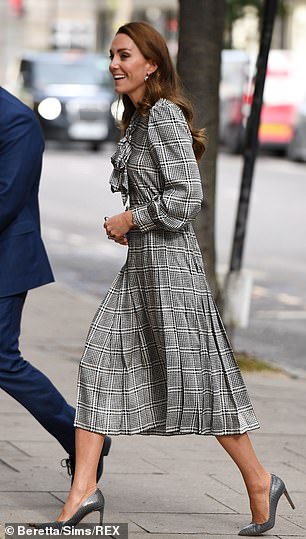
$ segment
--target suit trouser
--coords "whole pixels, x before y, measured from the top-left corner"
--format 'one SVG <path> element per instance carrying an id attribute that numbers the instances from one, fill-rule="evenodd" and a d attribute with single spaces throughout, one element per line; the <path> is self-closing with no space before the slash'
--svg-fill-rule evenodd
<path id="1" fill-rule="evenodd" d="M 25 407 L 50 434 L 54 436 L 69 454 L 74 454 L 74 429 L 73 425 L 75 410 L 65 400 L 49 379 L 40 371 L 23 359 L 19 350 L 19 341 L 22 312 L 27 292 L 16 295 L 0 298 L 0 387 Z"/>

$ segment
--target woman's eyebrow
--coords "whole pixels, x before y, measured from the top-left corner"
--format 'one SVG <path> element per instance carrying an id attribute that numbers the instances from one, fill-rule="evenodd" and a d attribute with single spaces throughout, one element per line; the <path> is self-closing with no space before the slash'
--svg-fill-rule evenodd
<path id="1" fill-rule="evenodd" d="M 116 51 L 118 52 L 126 51 L 130 51 L 133 49 L 125 48 L 121 48 Z M 110 49 L 110 53 L 114 52 L 112 51 L 114 50 Z"/>

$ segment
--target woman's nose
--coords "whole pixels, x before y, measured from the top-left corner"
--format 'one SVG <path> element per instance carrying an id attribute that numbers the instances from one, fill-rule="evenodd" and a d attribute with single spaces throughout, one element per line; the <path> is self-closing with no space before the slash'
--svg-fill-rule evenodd
<path id="1" fill-rule="evenodd" d="M 114 69 L 114 68 L 118 67 L 118 58 L 117 60 L 114 56 L 110 63 L 110 69 Z"/>

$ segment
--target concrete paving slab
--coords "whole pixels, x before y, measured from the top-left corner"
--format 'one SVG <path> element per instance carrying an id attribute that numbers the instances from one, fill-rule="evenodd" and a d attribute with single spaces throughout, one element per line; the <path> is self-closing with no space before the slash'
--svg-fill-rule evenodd
<path id="1" fill-rule="evenodd" d="M 280 509 L 278 513 L 285 517 L 290 517 L 291 520 L 295 521 L 301 517 L 305 517 L 306 509 L 305 501 L 306 499 L 306 489 L 302 492 L 298 492 L 294 490 L 290 491 L 291 496 L 295 506 L 295 510 L 292 510 L 291 506 L 290 506 L 283 497 L 279 503 Z M 306 538 L 306 533 L 305 536 Z"/>
<path id="2" fill-rule="evenodd" d="M 207 495 L 207 484 L 212 482 L 209 478 L 205 479 L 192 477 L 188 482 L 184 482 L 180 477 L 167 475 L 160 476 L 152 475 L 140 475 L 130 476 L 106 474 L 104 480 L 100 483 L 100 487 L 103 491 L 105 496 L 108 501 L 108 506 L 117 511 L 147 511 L 149 507 L 153 511 L 158 511 L 189 512 L 234 512 L 229 503 L 227 507 L 219 503 L 218 496 L 212 497 Z"/>
<path id="3" fill-rule="evenodd" d="M 5 415 L 9 413 L 21 413 L 25 415 L 27 414 L 27 413 L 23 407 L 16 401 L 10 396 L 3 391 L 1 393 L 1 403 L 0 418 Z"/>
<path id="4" fill-rule="evenodd" d="M 305 505 L 303 509 L 304 509 L 303 514 L 294 514 L 283 516 L 281 517 L 290 522 L 295 522 L 293 523 L 300 527 L 304 530 L 305 538 L 306 536 L 306 522 Z"/>
<path id="5" fill-rule="evenodd" d="M 201 539 L 202 537 L 206 537 L 210 539 L 237 539 L 237 534 L 233 534 L 225 533 L 216 535 L 214 534 L 203 534 L 203 532 L 198 533 L 178 534 L 167 534 L 169 533 L 164 534 L 160 534 L 150 533 L 151 534 L 140 532 L 141 533 L 130 532 L 130 526 L 129 528 L 129 539 Z M 269 534 L 267 536 L 269 539 L 278 538 L 278 536 Z"/>
<path id="6" fill-rule="evenodd" d="M 264 432 L 260 430 L 255 433 L 250 435 L 253 444 L 257 452 L 265 458 L 270 460 L 281 461 L 285 461 L 291 458 L 298 459 L 306 462 L 306 435 L 299 434 L 295 435 L 291 434 L 289 438 L 285 433 L 271 434 L 268 431 Z"/>
<path id="7" fill-rule="evenodd" d="M 39 518 L 43 515 L 53 511 L 54 515 L 59 510 L 60 504 L 49 492 L 35 492 L 27 491 L 25 492 L 0 492 L 0 522 L 25 522 L 26 520 L 21 519 L 21 514 L 25 519 L 29 519 L 35 515 L 35 518 Z M 19 520 L 15 520 L 17 516 Z"/>
<path id="8" fill-rule="evenodd" d="M 194 473 L 210 475 L 216 474 L 220 471 L 220 467 L 226 467 L 228 464 L 230 468 L 232 464 L 231 459 L 227 458 L 224 460 L 215 461 L 211 459 L 207 459 L 195 458 L 189 457 L 191 458 L 183 460 L 181 459 L 167 459 L 161 458 L 155 462 L 159 462 L 160 468 L 166 471 L 172 475 L 179 475 L 182 477 L 184 477 Z"/>
<path id="9" fill-rule="evenodd" d="M 240 528 L 250 521 L 248 502 L 244 485 L 236 468 L 213 437 L 205 436 L 158 437 L 154 436 L 113 437 L 112 451 L 105 463 L 105 473 L 100 486 L 106 497 L 105 521 L 130 522 L 130 539 L 158 538 L 183 539 L 188 537 L 233 538 Z M 66 456 L 63 450 L 21 406 L 4 393 L 0 393 L 0 460 L 1 483 L 0 490 L 1 522 L 9 516 L 14 520 L 35 521 L 54 520 L 66 498 L 70 484 L 66 471 L 60 468 L 60 459 Z M 262 428 L 251 435 L 256 451 L 269 470 L 283 477 L 297 507 L 293 512 L 284 498 L 280 501 L 277 524 L 268 537 L 306 537 L 305 528 L 306 485 L 305 479 L 306 463 L 306 380 L 280 375 L 262 373 L 245 377 Z M 91 319 L 98 305 L 96 300 L 54 284 L 32 292 L 27 303 L 24 320 L 23 345 L 24 355 L 45 372 L 70 402 L 74 403 L 76 391 L 75 386 L 79 359 Z M 97 520 L 94 513 L 88 517 L 93 523 Z M 6 495 L 10 502 L 5 505 Z"/>
<path id="10" fill-rule="evenodd" d="M 1 423 L 0 441 L 20 441 L 29 439 L 39 441 L 52 439 L 49 433 L 43 429 L 35 419 L 28 414 L 10 413 L 12 414 L 3 414 L 0 419 Z"/>
<path id="11" fill-rule="evenodd" d="M 52 492 L 48 493 L 53 497 L 54 501 L 53 505 L 49 504 L 49 506 L 45 507 L 39 509 L 36 516 L 36 522 L 47 521 L 51 521 L 55 519 L 60 511 L 62 506 L 66 499 L 68 495 L 68 491 L 63 491 L 59 492 Z M 134 523 L 127 515 L 128 514 L 109 510 L 108 506 L 108 502 L 106 499 L 106 505 L 104 515 L 104 523 L 129 523 L 129 532 L 136 532 L 138 533 L 143 531 L 141 527 Z M 98 511 L 87 516 L 82 522 L 85 523 L 99 523 Z M 28 516 L 32 516 L 32 511 L 30 511 Z"/>
<path id="12" fill-rule="evenodd" d="M 1 490 L 5 491 L 10 484 L 13 490 L 15 487 L 14 480 L 18 481 L 20 474 L 19 470 L 14 470 L 2 464 L 0 468 L 1 478 L 1 484 L 0 486 Z"/>
<path id="13" fill-rule="evenodd" d="M 199 436 L 193 435 L 171 436 L 166 437 L 160 436 L 154 436 L 138 435 L 134 436 L 121 436 L 113 437 L 115 446 L 121 449 L 123 445 L 128 457 L 130 452 L 142 455 L 146 454 L 157 457 L 162 454 L 166 458 L 172 459 L 175 452 L 175 459 L 184 459 L 193 455 L 195 459 L 199 459 L 212 456 L 226 460 L 224 451 L 212 436 Z"/>
<path id="14" fill-rule="evenodd" d="M 242 514 L 248 512 L 249 508 L 248 503 L 248 499 L 245 492 L 241 493 L 241 495 L 234 493 L 229 494 L 229 492 L 225 489 L 216 487 L 214 490 L 210 490 L 208 495 L 215 499 L 217 499 L 220 504 L 224 504 L 225 507 L 230 507 L 233 511 Z M 278 506 L 278 514 L 284 516 L 291 516 L 294 522 L 297 518 L 296 517 L 305 515 L 305 508 L 306 492 L 297 492 L 293 490 L 289 492 L 295 505 L 295 509 L 294 512 L 284 496 L 281 499 Z"/>
<path id="15" fill-rule="evenodd" d="M 38 466 L 36 467 L 32 467 L 17 474 L 12 472 L 10 475 L 7 473 L 1 477 L 1 483 L 0 487 L 1 492 L 9 491 L 13 490 L 17 492 L 41 492 L 55 490 L 62 490 L 69 489 L 70 483 L 66 476 L 61 474 L 61 472 L 55 472 L 46 466 Z"/>
<path id="16" fill-rule="evenodd" d="M 291 459 L 288 462 L 284 463 L 284 465 L 299 472 L 302 476 L 304 480 L 304 483 L 306 480 L 306 476 L 305 478 L 306 472 L 306 464 L 303 460 L 303 462 L 299 461 L 296 457 L 296 459 Z"/>
<path id="17" fill-rule="evenodd" d="M 155 474 L 162 475 L 169 472 L 166 467 L 164 468 L 161 466 L 151 462 L 149 460 L 138 455 L 134 455 L 134 458 L 131 458 L 125 461 L 122 460 L 122 453 L 117 453 L 118 458 L 116 460 L 116 455 L 114 451 L 114 458 L 109 460 L 108 465 L 107 463 L 108 472 L 114 474 L 125 474 L 129 475 L 134 474 Z"/>
<path id="18" fill-rule="evenodd" d="M 17 446 L 19 445 L 14 443 L 10 441 L 1 441 L 0 444 L 0 452 L 1 458 L 6 459 L 16 459 L 20 458 L 31 457 L 31 455 L 24 450 Z"/>
<path id="19" fill-rule="evenodd" d="M 240 529 L 250 521 L 247 515 L 240 515 L 216 514 L 180 513 L 136 513 L 134 514 L 128 513 L 128 515 L 137 525 L 143 527 L 148 533 L 159 533 L 163 534 L 168 533 L 177 534 L 202 533 L 204 536 L 212 534 L 220 535 L 225 534 L 237 534 Z M 301 536 L 304 531 L 296 525 L 284 519 L 279 518 L 273 532 L 276 535 L 283 533 Z"/>
<path id="20" fill-rule="evenodd" d="M 34 457 L 38 459 L 41 458 L 48 457 L 50 462 L 52 463 L 55 468 L 58 462 L 67 455 L 63 448 L 50 436 L 47 433 L 48 439 L 42 440 L 18 440 L 14 442 L 14 446 L 20 451 L 23 452 L 33 458 Z M 53 459 L 50 461 L 50 457 Z"/>
<path id="21" fill-rule="evenodd" d="M 201 539 L 201 537 L 209 537 L 209 539 L 237 539 L 237 534 L 232 535 L 226 534 L 219 535 L 215 535 L 199 533 L 178 534 L 166 533 L 168 534 L 161 533 L 163 534 L 157 533 L 159 534 L 152 533 L 151 532 L 149 536 L 147 533 L 134 533 L 130 534 L 129 532 L 129 539 Z M 277 536 L 275 535 L 268 535 L 269 539 Z"/>
<path id="22" fill-rule="evenodd" d="M 117 513 L 113 513 L 105 510 L 104 515 L 104 524 L 114 524 L 123 523 L 128 524 L 129 535 L 129 539 L 131 538 L 132 534 L 136 534 L 143 533 L 143 529 L 136 524 L 125 514 Z M 98 512 L 95 517 L 93 513 L 84 519 L 83 523 L 98 523 Z M 150 537 L 146 538 L 150 539 Z"/>

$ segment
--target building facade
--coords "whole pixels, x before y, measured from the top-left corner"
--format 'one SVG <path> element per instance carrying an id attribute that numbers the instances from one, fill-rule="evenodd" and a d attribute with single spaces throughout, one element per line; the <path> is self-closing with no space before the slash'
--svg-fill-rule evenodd
<path id="1" fill-rule="evenodd" d="M 11 65 L 16 57 L 25 49 L 33 49 L 37 50 L 77 48 L 107 52 L 113 34 L 120 25 L 129 20 L 146 20 L 155 26 L 166 37 L 171 53 L 175 56 L 177 47 L 178 15 L 178 0 L 172 0 L 84 0 L 16 0 L 0 0 L 0 19 L 1 23 L 0 44 L 0 79 L 2 83 L 9 74 Z M 286 16 L 277 20 L 273 38 L 273 47 L 291 49 L 297 52 L 304 52 L 306 48 L 306 0 L 287 0 L 288 7 Z M 254 51 L 258 45 L 258 23 L 251 11 L 247 11 L 245 18 L 236 23 L 233 34 L 233 47 Z"/>

